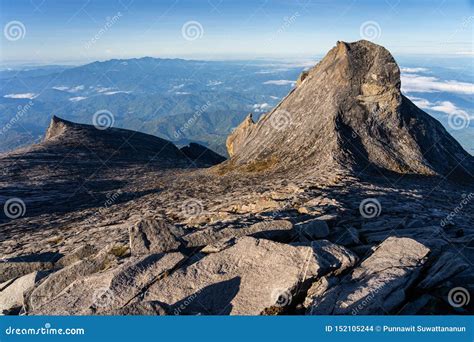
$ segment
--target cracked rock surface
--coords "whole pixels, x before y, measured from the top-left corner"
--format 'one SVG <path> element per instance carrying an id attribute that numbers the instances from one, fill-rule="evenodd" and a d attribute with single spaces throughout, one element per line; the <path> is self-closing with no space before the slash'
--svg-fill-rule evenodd
<path id="1" fill-rule="evenodd" d="M 0 314 L 137 315 L 240 314 L 244 315 L 339 314 L 466 314 L 474 312 L 472 300 L 459 306 L 452 306 L 452 290 L 461 288 L 474 297 L 474 206 L 473 159 L 438 122 L 409 101 L 400 91 L 399 70 L 391 54 L 382 47 L 366 41 L 351 43 L 339 42 L 318 65 L 309 70 L 281 103 L 255 123 L 250 116 L 228 139 L 231 158 L 226 160 L 197 144 L 181 150 L 169 141 L 145 134 L 116 128 L 103 130 L 54 117 L 42 143 L 0 155 L 0 199 L 2 208 L 8 200 L 16 201 L 16 211 L 0 210 Z"/>

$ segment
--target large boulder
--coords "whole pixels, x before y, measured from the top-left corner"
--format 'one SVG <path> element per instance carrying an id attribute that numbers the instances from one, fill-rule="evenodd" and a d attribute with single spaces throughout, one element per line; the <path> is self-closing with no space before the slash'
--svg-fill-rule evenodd
<path id="1" fill-rule="evenodd" d="M 356 260 L 352 253 L 347 250 L 339 255 L 333 255 L 331 261 L 327 260 L 327 253 L 330 249 L 329 242 L 322 248 L 319 244 L 294 246 L 250 237 L 242 237 L 232 246 L 218 253 L 211 254 L 184 269 L 177 270 L 170 276 L 151 286 L 147 292 L 144 300 L 155 300 L 165 303 L 170 306 L 170 312 L 175 314 L 236 315 L 257 315 L 291 305 L 294 296 L 300 293 L 307 282 L 329 272 L 334 271 L 334 267 L 341 268 L 352 266 Z M 342 259 L 335 262 L 338 257 Z"/>
<path id="2" fill-rule="evenodd" d="M 34 310 L 39 307 L 47 303 L 57 296 L 63 290 L 75 281 L 95 273 L 111 268 L 117 264 L 117 260 L 115 256 L 111 254 L 109 248 L 105 248 L 96 255 L 78 261 L 57 271 L 49 276 L 34 289 L 29 298 L 29 304 L 30 310 Z M 65 260 L 64 263 L 68 263 L 76 258 L 72 257 Z M 72 255 L 78 256 L 78 252 Z"/>
<path id="3" fill-rule="evenodd" d="M 11 313 L 15 311 L 19 311 L 23 307 L 24 303 L 24 298 L 25 294 L 29 292 L 35 285 L 39 281 L 47 275 L 47 272 L 43 271 L 36 271 L 29 274 L 23 276 L 13 281 L 7 286 L 3 288 L 0 292 L 0 314 L 6 314 Z"/>
<path id="4" fill-rule="evenodd" d="M 388 313 L 405 301 L 405 290 L 411 286 L 425 263 L 430 249 L 418 242 L 409 238 L 402 238 L 390 237 L 378 246 L 373 253 L 355 269 L 337 284 L 333 284 L 321 293 L 313 289 L 314 296 L 307 301 L 311 302 L 308 310 L 308 314 L 328 315 L 333 314 L 373 314 Z"/>
<path id="5" fill-rule="evenodd" d="M 87 244 L 86 244 L 77 248 L 71 253 L 64 256 L 55 263 L 55 267 L 64 267 L 72 264 L 84 259 L 97 253 L 98 252 L 97 248 L 91 245 Z"/>
<path id="6" fill-rule="evenodd" d="M 440 284 L 454 276 L 459 273 L 469 268 L 469 265 L 454 252 L 448 252 L 441 255 L 426 272 L 426 275 L 422 281 L 417 286 L 422 289 L 427 289 L 432 288 Z"/>
<path id="7" fill-rule="evenodd" d="M 54 263 L 47 261 L 11 261 L 7 260 L 5 261 L 0 261 L 0 283 L 5 282 L 5 281 L 26 275 L 36 271 L 40 271 L 49 270 L 54 267 Z"/>
<path id="8" fill-rule="evenodd" d="M 130 245 L 132 255 L 142 255 L 166 252 L 177 249 L 180 245 L 180 240 L 172 233 L 172 226 L 163 220 L 151 218 L 146 218 L 139 221 L 129 229 Z"/>
<path id="9" fill-rule="evenodd" d="M 87 277 L 83 277 L 73 282 L 50 301 L 43 305 L 37 308 L 31 308 L 28 314 L 37 315 L 81 315 L 100 314 L 124 307 L 140 294 L 150 285 L 165 275 L 170 270 L 183 260 L 183 255 L 177 251 L 176 253 L 158 254 L 154 254 L 138 258 L 133 258 L 118 268 L 103 272 L 93 274 Z"/>

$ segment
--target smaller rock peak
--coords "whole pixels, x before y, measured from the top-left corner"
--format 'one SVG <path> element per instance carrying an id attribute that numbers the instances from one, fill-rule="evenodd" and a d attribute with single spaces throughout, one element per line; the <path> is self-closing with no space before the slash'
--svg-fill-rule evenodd
<path id="1" fill-rule="evenodd" d="M 252 113 L 249 113 L 242 123 L 238 126 L 226 140 L 226 145 L 229 156 L 233 156 L 236 152 L 242 145 L 250 134 L 255 124 Z"/>
<path id="2" fill-rule="evenodd" d="M 72 126 L 74 124 L 73 123 L 58 117 L 59 116 L 53 115 L 49 126 L 46 132 L 45 136 L 44 141 L 48 141 L 53 140 L 58 137 L 62 135 L 66 130 L 68 126 Z"/>

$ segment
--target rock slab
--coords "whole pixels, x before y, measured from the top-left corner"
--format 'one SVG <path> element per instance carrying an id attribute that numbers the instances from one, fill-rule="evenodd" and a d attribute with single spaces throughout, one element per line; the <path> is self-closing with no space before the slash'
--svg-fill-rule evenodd
<path id="1" fill-rule="evenodd" d="M 307 313 L 315 315 L 346 314 L 372 314 L 389 313 L 405 300 L 405 291 L 413 282 L 426 262 L 427 256 L 430 251 L 427 247 L 413 239 L 390 237 L 380 244 L 373 253 L 348 275 L 343 278 L 339 284 L 331 287 L 324 293 L 311 298 L 311 304 Z"/>

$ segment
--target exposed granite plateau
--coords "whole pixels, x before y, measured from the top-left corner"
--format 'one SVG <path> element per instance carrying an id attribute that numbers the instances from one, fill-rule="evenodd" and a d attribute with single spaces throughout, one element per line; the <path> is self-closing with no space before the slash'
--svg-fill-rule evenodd
<path id="1" fill-rule="evenodd" d="M 0 218 L 0 313 L 9 314 L 187 315 L 192 314 L 236 314 L 253 315 L 308 314 L 472 314 L 473 302 L 453 303 L 452 289 L 461 288 L 472 296 L 474 289 L 474 227 L 473 158 L 433 119 L 400 94 L 399 68 L 387 49 L 362 40 L 355 43 L 339 42 L 318 65 L 300 76 L 296 87 L 276 108 L 255 123 L 250 115 L 231 135 L 227 142 L 231 159 L 226 160 L 196 143 L 180 149 L 165 139 L 117 128 L 99 129 L 53 117 L 44 142 L 0 156 L 2 212 Z"/>

